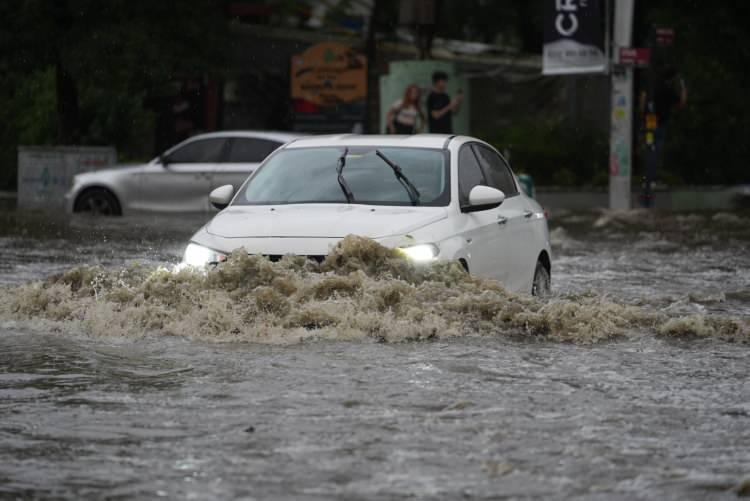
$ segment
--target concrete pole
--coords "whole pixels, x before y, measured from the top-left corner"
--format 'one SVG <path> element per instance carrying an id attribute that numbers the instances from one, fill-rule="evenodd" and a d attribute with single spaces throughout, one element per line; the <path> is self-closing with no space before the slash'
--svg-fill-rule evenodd
<path id="1" fill-rule="evenodd" d="M 611 74 L 611 107 L 609 203 L 610 209 L 624 210 L 631 208 L 631 184 L 633 140 L 632 136 L 633 104 L 633 67 L 625 68 L 618 66 L 620 47 L 630 47 L 632 43 L 632 32 L 634 5 L 634 0 L 612 0 L 614 4 L 614 18 L 612 51 L 613 59 L 613 68 Z"/>

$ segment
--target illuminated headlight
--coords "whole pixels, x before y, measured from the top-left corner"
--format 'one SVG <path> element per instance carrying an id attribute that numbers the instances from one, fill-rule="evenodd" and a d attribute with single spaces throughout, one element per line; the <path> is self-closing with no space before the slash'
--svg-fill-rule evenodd
<path id="1" fill-rule="evenodd" d="M 184 254 L 183 263 L 190 266 L 201 268 L 209 264 L 214 264 L 226 260 L 226 256 L 210 249 L 194 243 L 190 243 L 187 247 Z"/>
<path id="2" fill-rule="evenodd" d="M 414 246 L 399 248 L 399 251 L 411 260 L 417 262 L 425 262 L 434 260 L 440 252 L 437 246 L 433 244 L 421 244 Z"/>

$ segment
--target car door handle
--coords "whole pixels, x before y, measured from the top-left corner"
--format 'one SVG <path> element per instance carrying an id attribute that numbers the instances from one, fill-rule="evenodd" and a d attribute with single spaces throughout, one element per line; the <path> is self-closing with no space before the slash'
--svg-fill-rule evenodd
<path id="1" fill-rule="evenodd" d="M 500 215 L 498 215 L 497 218 L 497 224 L 502 225 L 506 224 L 508 220 L 508 218 L 504 216 Z"/>
<path id="2" fill-rule="evenodd" d="M 525 210 L 523 213 L 524 217 L 528 219 L 529 218 L 531 218 L 534 214 L 534 212 L 530 210 Z"/>

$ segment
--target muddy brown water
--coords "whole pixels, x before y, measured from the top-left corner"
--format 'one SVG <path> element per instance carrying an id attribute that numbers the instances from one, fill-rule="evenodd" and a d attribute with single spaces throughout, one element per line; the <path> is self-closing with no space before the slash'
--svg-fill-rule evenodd
<path id="1" fill-rule="evenodd" d="M 421 276 L 371 249 L 348 249 L 330 269 L 311 269 L 292 261 L 274 264 L 240 259 L 221 276 L 185 276 L 165 271 L 178 261 L 186 240 L 207 216 L 141 216 L 115 219 L 67 218 L 8 212 L 0 215 L 0 498 L 189 499 L 732 499 L 750 489 L 750 319 L 750 216 L 746 213 L 653 214 L 637 211 L 622 213 L 552 213 L 554 297 L 541 302 L 505 293 L 494 285 L 458 275 L 450 267 Z M 382 259 L 378 268 L 364 269 L 352 254 Z"/>

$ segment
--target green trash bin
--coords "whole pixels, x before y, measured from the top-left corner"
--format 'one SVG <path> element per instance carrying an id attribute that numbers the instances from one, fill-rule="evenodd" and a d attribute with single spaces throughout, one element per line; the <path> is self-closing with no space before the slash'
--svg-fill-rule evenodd
<path id="1" fill-rule="evenodd" d="M 533 178 L 527 174 L 519 174 L 517 177 L 520 184 L 521 184 L 522 188 L 529 197 L 534 198 L 535 196 L 535 186 Z"/>

